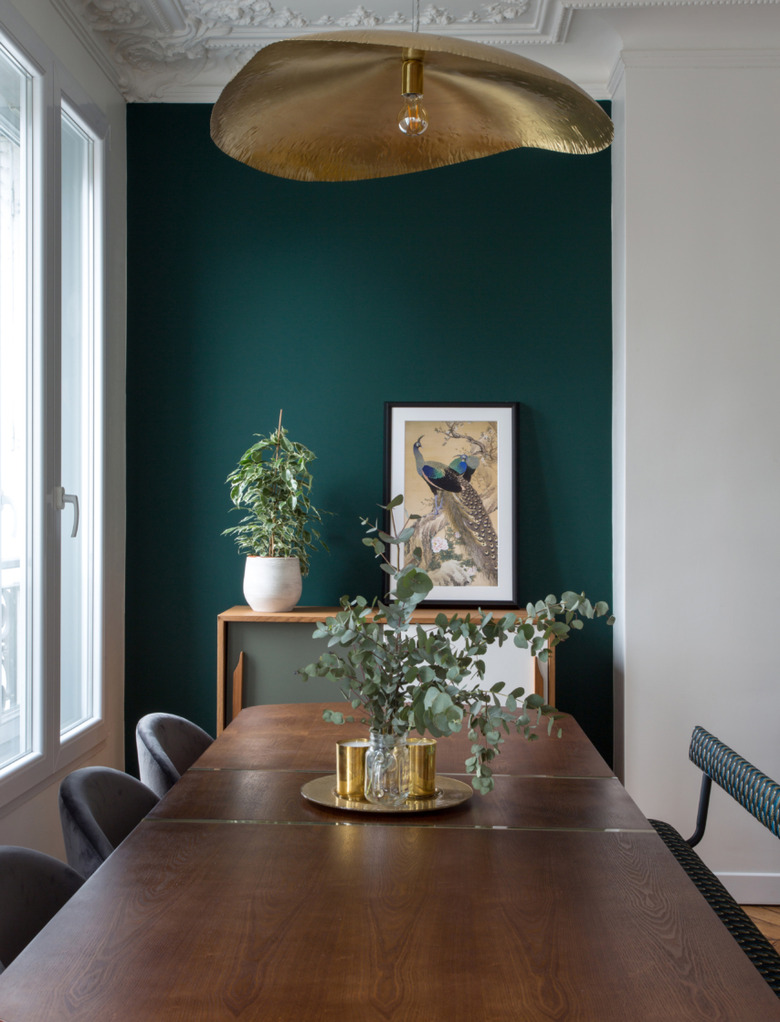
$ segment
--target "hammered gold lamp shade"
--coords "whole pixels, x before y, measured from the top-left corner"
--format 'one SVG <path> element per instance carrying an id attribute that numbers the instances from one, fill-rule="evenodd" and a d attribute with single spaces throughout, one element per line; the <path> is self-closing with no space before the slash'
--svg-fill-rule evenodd
<path id="1" fill-rule="evenodd" d="M 440 167 L 520 147 L 531 147 L 578 154 L 594 153 L 610 145 L 613 125 L 601 107 L 573 82 L 539 63 L 501 49 L 456 38 L 390 30 L 344 31 L 299 37 L 274 43 L 260 50 L 224 89 L 212 111 L 211 136 L 226 154 L 265 173 L 306 181 L 343 181 L 386 177 Z M 411 57 L 422 62 L 428 128 L 423 135 L 406 135 L 398 127 L 403 65 Z"/>

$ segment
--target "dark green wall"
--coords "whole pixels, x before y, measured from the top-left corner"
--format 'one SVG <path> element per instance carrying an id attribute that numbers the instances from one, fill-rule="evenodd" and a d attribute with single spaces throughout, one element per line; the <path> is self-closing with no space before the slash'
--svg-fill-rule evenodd
<path id="1" fill-rule="evenodd" d="M 342 184 L 299 184 L 258 173 L 222 154 L 209 139 L 210 107 L 197 105 L 129 105 L 128 115 L 129 314 L 128 318 L 126 708 L 129 765 L 134 766 L 133 726 L 141 715 L 157 708 L 183 714 L 213 731 L 215 719 L 216 615 L 241 602 L 242 559 L 221 532 L 231 521 L 225 476 L 257 433 L 274 429 L 281 406 L 290 435 L 316 452 L 315 500 L 336 514 L 325 525 L 331 555 L 318 554 L 304 583 L 302 604 L 334 604 L 343 593 L 376 593 L 381 583 L 371 554 L 360 542 L 359 515 L 371 514 L 383 495 L 383 406 L 385 401 L 519 401 L 520 413 L 518 546 L 522 601 L 573 587 L 611 601 L 611 188 L 609 151 L 588 158 L 525 150 L 401 178 Z M 558 705 L 574 713 L 608 758 L 612 753 L 611 633 L 600 621 L 558 651 Z"/>

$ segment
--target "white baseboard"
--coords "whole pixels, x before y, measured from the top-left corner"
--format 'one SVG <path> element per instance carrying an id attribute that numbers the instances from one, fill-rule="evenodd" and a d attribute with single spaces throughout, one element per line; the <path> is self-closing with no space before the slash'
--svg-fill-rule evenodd
<path id="1" fill-rule="evenodd" d="M 780 873 L 718 873 L 717 876 L 737 902 L 742 905 L 780 905 Z"/>

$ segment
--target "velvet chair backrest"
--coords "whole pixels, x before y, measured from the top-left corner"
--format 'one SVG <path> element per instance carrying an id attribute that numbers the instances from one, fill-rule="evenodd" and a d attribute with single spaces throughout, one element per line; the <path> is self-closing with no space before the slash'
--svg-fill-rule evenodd
<path id="1" fill-rule="evenodd" d="M 9 965 L 24 948 L 83 884 L 83 877 L 68 865 L 53 857 L 31 849 L 14 846 L 0 846 L 0 972 Z"/>
<path id="2" fill-rule="evenodd" d="M 158 796 L 139 780 L 121 771 L 107 767 L 95 766 L 76 770 L 62 780 L 59 792 L 59 809 L 68 863 L 85 878 L 90 876 L 158 802 Z"/>
<path id="3" fill-rule="evenodd" d="M 136 729 L 136 740 L 140 779 L 161 798 L 213 742 L 213 738 L 201 728 L 187 719 L 168 713 L 154 713 L 144 716 L 138 723 Z"/>

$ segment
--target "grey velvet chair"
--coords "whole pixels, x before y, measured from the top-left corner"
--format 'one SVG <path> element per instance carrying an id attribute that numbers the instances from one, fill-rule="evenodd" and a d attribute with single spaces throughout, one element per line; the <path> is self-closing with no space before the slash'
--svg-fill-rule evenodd
<path id="1" fill-rule="evenodd" d="M 140 779 L 161 797 L 173 786 L 180 777 L 213 742 L 213 738 L 205 731 L 187 719 L 169 713 L 152 713 L 143 717 L 136 726 L 136 739 Z"/>
<path id="2" fill-rule="evenodd" d="M 59 810 L 68 864 L 85 878 L 90 876 L 159 801 L 158 796 L 139 780 L 121 771 L 100 765 L 76 770 L 64 778 L 59 788 Z"/>
<path id="3" fill-rule="evenodd" d="M 14 846 L 0 846 L 0 973 L 4 970 L 81 886 L 84 880 L 76 871 L 56 858 L 31 849 Z"/>

